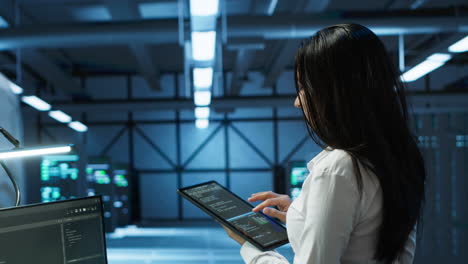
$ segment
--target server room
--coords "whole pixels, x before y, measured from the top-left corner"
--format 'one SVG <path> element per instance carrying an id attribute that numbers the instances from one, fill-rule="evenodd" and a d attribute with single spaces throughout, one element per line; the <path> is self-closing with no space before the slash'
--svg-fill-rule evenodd
<path id="1" fill-rule="evenodd" d="M 0 0 L 0 264 L 370 264 L 459 264 L 468 263 L 468 0 L 461 0 Z"/>

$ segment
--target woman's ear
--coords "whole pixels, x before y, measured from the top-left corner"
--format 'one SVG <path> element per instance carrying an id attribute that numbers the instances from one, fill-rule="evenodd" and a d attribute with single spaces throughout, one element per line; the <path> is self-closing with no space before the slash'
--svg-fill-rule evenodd
<path id="1" fill-rule="evenodd" d="M 294 106 L 297 108 L 301 108 L 299 96 L 296 96 L 294 103 Z"/>

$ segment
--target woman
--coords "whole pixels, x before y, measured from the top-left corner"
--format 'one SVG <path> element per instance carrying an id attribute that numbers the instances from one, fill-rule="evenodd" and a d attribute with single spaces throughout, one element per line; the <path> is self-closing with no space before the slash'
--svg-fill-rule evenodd
<path id="1" fill-rule="evenodd" d="M 253 194 L 249 201 L 264 201 L 253 210 L 261 211 L 286 223 L 290 243 L 295 254 L 294 263 L 300 264 L 359 263 L 412 263 L 415 249 L 415 225 L 421 220 L 424 197 L 425 170 L 422 157 L 410 130 L 403 85 L 382 43 L 375 34 L 365 27 L 357 24 L 340 24 L 323 29 L 304 42 L 297 52 L 295 63 L 295 82 L 298 95 L 295 101 L 295 106 L 302 109 L 312 139 L 325 150 L 308 163 L 309 175 L 304 183 L 301 195 L 293 202 L 286 196 L 268 192 Z M 286 259 L 274 251 L 262 252 L 227 229 L 228 234 L 242 245 L 241 254 L 246 263 L 289 263 Z"/>

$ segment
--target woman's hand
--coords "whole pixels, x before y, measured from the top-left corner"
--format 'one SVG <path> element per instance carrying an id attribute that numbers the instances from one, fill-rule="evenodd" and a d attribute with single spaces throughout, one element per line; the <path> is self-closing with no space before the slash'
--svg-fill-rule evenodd
<path id="1" fill-rule="evenodd" d="M 264 201 L 251 210 L 257 212 L 263 209 L 263 213 L 267 215 L 278 219 L 284 223 L 286 223 L 286 214 L 292 201 L 288 195 L 282 195 L 278 194 L 271 191 L 266 191 L 268 192 L 263 192 L 252 194 L 250 198 L 248 198 L 248 202 Z M 277 206 L 278 210 L 270 207 L 268 206 Z"/>

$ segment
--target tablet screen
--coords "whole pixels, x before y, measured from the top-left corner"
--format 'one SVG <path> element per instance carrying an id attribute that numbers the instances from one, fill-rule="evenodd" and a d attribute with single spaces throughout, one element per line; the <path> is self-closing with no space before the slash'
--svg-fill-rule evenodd
<path id="1" fill-rule="evenodd" d="M 204 209 L 221 219 L 229 223 L 245 236 L 259 244 L 263 249 L 270 248 L 276 244 L 281 245 L 287 242 L 287 236 L 286 229 L 280 224 L 262 213 L 252 212 L 252 206 L 231 192 L 220 185 L 216 182 L 208 182 L 208 183 L 182 189 L 180 191 L 190 198 L 194 202 Z"/>

